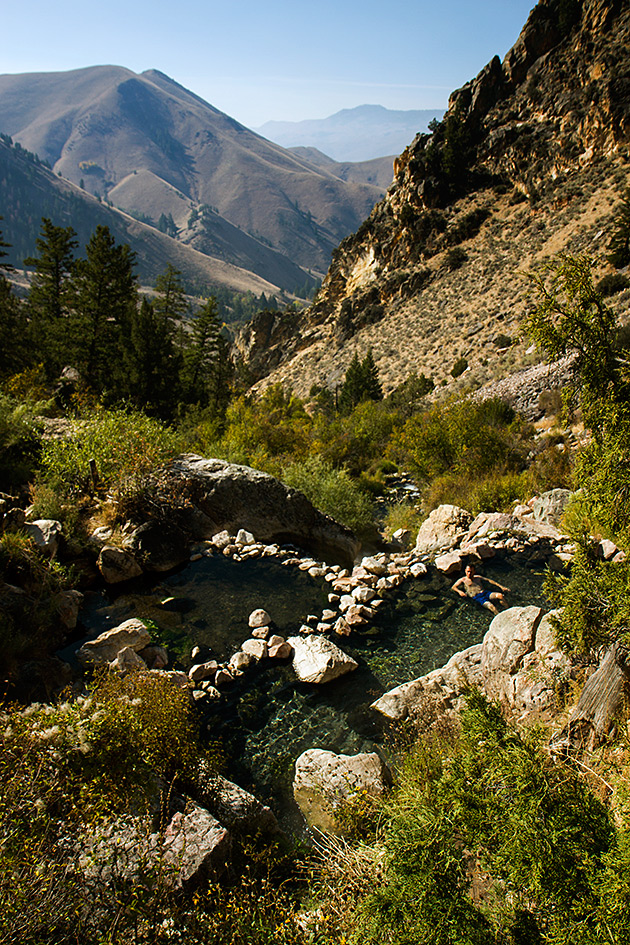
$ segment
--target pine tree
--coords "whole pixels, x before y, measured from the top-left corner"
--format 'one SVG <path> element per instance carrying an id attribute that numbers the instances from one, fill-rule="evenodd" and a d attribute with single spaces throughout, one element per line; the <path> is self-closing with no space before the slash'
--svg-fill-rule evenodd
<path id="1" fill-rule="evenodd" d="M 370 348 L 365 358 L 361 361 L 356 351 L 346 374 L 339 398 L 340 411 L 350 413 L 357 404 L 365 400 L 380 400 L 384 397 L 378 376 L 378 370 L 374 361 L 372 350 Z"/>
<path id="2" fill-rule="evenodd" d="M 77 316 L 75 330 L 77 345 L 77 365 L 88 383 L 101 394 L 106 388 L 112 390 L 123 375 L 124 361 L 121 353 L 130 339 L 132 318 L 137 305 L 137 284 L 134 274 L 135 255 L 126 244 L 116 244 L 107 226 L 99 225 L 86 246 L 86 258 L 77 262 Z"/>
<path id="3" fill-rule="evenodd" d="M 224 411 L 229 399 L 231 378 L 233 371 L 227 343 L 220 333 L 221 328 L 218 318 L 218 306 L 215 298 L 209 297 L 205 304 L 193 317 L 190 338 L 184 352 L 184 361 L 182 373 L 184 396 L 187 402 L 204 407 L 212 406 L 218 414 Z"/>
<path id="4" fill-rule="evenodd" d="M 55 376 L 71 357 L 70 336 L 68 329 L 68 320 L 74 310 L 74 276 L 76 264 L 73 251 L 77 248 L 76 234 L 72 227 L 54 226 L 49 218 L 42 218 L 41 234 L 36 241 L 37 256 L 29 257 L 24 260 L 26 266 L 33 266 L 35 270 L 31 282 L 28 300 L 30 316 L 31 342 L 37 357 L 43 362 L 49 377 Z"/>
<path id="5" fill-rule="evenodd" d="M 157 415 L 165 419 L 171 416 L 178 398 L 177 363 L 170 327 L 167 320 L 148 299 L 143 298 L 139 307 L 132 309 L 129 338 L 125 348 L 125 359 L 128 366 L 127 378 L 129 398 L 148 413 Z"/>

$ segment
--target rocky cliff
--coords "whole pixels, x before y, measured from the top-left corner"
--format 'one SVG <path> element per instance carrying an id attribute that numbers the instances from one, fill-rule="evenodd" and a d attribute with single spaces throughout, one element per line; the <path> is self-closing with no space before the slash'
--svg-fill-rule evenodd
<path id="1" fill-rule="evenodd" d="M 302 316 L 259 317 L 237 341 L 242 355 L 262 384 L 282 380 L 304 395 L 313 383 L 336 386 L 354 353 L 372 348 L 385 387 L 391 389 L 415 369 L 453 387 L 484 383 L 532 360 L 528 339 L 519 338 L 519 323 L 528 303 L 530 282 L 522 276 L 561 251 L 604 253 L 615 214 L 628 179 L 628 145 L 630 126 L 630 8 L 621 0 L 540 0 L 503 63 L 496 56 L 473 80 L 451 95 L 448 112 L 432 134 L 419 134 L 394 163 L 394 180 L 386 195 L 355 234 L 342 241 L 314 304 Z M 465 358 L 470 367 L 457 382 L 450 373 L 456 359 Z M 612 301 L 621 308 L 630 295 L 627 291 Z"/>

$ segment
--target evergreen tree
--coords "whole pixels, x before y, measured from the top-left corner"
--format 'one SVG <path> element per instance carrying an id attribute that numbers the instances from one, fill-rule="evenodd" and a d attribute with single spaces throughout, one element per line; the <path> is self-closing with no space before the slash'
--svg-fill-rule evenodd
<path id="1" fill-rule="evenodd" d="M 346 374 L 339 398 L 340 411 L 348 413 L 352 411 L 357 404 L 365 400 L 372 400 L 377 401 L 383 399 L 383 392 L 378 376 L 378 370 L 373 357 L 372 349 L 369 350 L 364 359 L 360 360 L 356 352 Z"/>
<path id="2" fill-rule="evenodd" d="M 10 282 L 0 272 L 0 378 L 8 377 L 23 370 L 32 362 L 30 355 L 30 347 L 27 342 L 27 323 L 24 311 L 24 305 L 14 296 Z"/>
<path id="3" fill-rule="evenodd" d="M 0 229 L 0 378 L 9 376 L 23 369 L 29 362 L 28 358 L 29 346 L 25 343 L 26 323 L 22 305 L 14 295 L 10 284 L 3 274 L 1 270 L 10 271 L 14 268 L 8 263 L 1 260 L 9 254 L 5 251 L 12 245 L 4 241 L 2 232 Z"/>
<path id="4" fill-rule="evenodd" d="M 362 367 L 364 388 L 363 399 L 377 401 L 383 399 L 383 393 L 378 374 L 378 369 L 374 361 L 372 349 L 370 347 L 365 358 L 362 363 Z"/>
<path id="5" fill-rule="evenodd" d="M 128 343 L 125 347 L 125 357 L 128 367 L 126 378 L 129 385 L 128 397 L 148 413 L 167 418 L 171 416 L 179 394 L 177 363 L 170 327 L 167 319 L 144 297 L 139 307 L 132 308 Z"/>
<path id="6" fill-rule="evenodd" d="M 77 262 L 77 315 L 75 329 L 77 348 L 77 365 L 90 385 L 101 394 L 107 389 L 112 390 L 124 371 L 124 358 L 120 356 L 125 344 L 130 342 L 132 318 L 137 304 L 137 284 L 134 274 L 135 255 L 126 244 L 116 244 L 107 226 L 99 225 L 86 246 L 86 258 Z"/>
<path id="7" fill-rule="evenodd" d="M 220 334 L 221 327 L 218 320 L 218 307 L 215 298 L 209 297 L 205 304 L 193 317 L 190 338 L 184 352 L 182 379 L 185 400 L 191 404 L 197 404 L 202 407 L 212 407 L 214 412 L 223 415 L 228 402 L 233 369 L 226 340 Z"/>
<path id="8" fill-rule="evenodd" d="M 155 286 L 157 294 L 154 304 L 155 312 L 162 315 L 166 320 L 171 328 L 187 314 L 189 307 L 181 280 L 181 272 L 169 263 L 164 271 L 156 280 Z"/>
<path id="9" fill-rule="evenodd" d="M 1 261 L 3 258 L 8 256 L 8 254 L 5 250 L 10 248 L 12 245 L 4 241 L 3 236 L 2 230 L 0 228 L 0 270 L 10 271 L 14 269 L 12 265 L 7 262 L 3 262 Z M 0 216 L 0 222 L 4 219 Z"/>
<path id="10" fill-rule="evenodd" d="M 31 343 L 37 357 L 42 361 L 49 376 L 57 374 L 71 356 L 68 320 L 74 308 L 74 287 L 73 278 L 75 271 L 74 251 L 77 247 L 76 234 L 72 227 L 57 227 L 47 218 L 42 218 L 41 234 L 36 241 L 38 255 L 24 260 L 26 266 L 33 266 L 35 270 L 31 282 L 28 301 L 30 315 Z"/>

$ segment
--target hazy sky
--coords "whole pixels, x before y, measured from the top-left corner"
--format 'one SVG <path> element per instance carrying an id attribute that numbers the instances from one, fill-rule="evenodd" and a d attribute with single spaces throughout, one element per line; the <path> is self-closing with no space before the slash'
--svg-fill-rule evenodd
<path id="1" fill-rule="evenodd" d="M 0 64 L 1 73 L 62 71 L 98 64 L 117 64 L 139 72 L 152 68 L 161 70 L 218 108 L 250 127 L 272 120 L 294 120 L 325 117 L 341 109 L 364 104 L 380 104 L 392 109 L 445 108 L 449 93 L 477 74 L 495 53 L 502 57 L 516 40 L 534 2 L 529 0 L 412 0 L 406 3 L 363 0 L 238 0 L 116 0 L 94 3 L 87 0 L 25 0 L 21 3 L 2 4 L 3 49 Z"/>

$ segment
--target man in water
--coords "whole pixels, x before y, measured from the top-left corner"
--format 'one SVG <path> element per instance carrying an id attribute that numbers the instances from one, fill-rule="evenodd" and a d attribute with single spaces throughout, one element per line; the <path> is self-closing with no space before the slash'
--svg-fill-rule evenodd
<path id="1" fill-rule="evenodd" d="M 499 611 L 493 602 L 497 601 L 502 605 L 506 605 L 502 592 L 509 592 L 509 589 L 488 578 L 476 574 L 474 565 L 468 564 L 465 568 L 465 575 L 456 581 L 452 588 L 459 596 L 472 598 L 476 602 L 496 615 Z M 499 591 L 489 591 L 483 587 L 483 583 L 495 586 Z"/>

